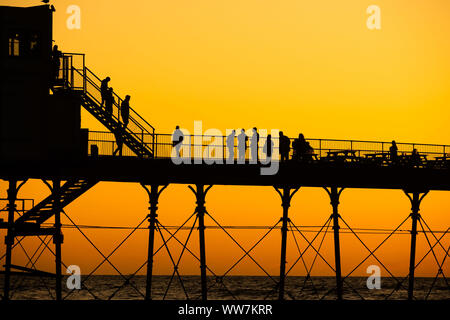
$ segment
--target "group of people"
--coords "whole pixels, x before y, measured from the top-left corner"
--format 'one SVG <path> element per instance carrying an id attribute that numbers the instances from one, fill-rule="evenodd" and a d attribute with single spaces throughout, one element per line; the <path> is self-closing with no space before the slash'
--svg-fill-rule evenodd
<path id="1" fill-rule="evenodd" d="M 237 137 L 238 146 L 238 163 L 242 163 L 245 162 L 245 155 L 248 148 L 248 143 L 249 139 L 243 128 Z M 250 160 L 253 162 L 257 162 L 259 157 L 258 152 L 258 148 L 260 136 L 256 127 L 252 128 L 252 135 L 250 139 Z M 234 151 L 234 143 L 236 135 L 236 130 L 232 130 L 232 132 L 227 136 L 226 141 L 227 147 L 229 152 L 228 157 L 228 161 L 230 162 L 234 161 L 235 154 Z M 267 158 L 271 158 L 273 153 L 273 142 L 270 133 L 267 138 L 263 147 L 263 153 L 265 153 Z"/>
<path id="2" fill-rule="evenodd" d="M 130 107 L 129 103 L 130 99 L 130 95 L 126 95 L 125 99 L 124 99 L 120 105 L 120 117 L 118 126 L 114 132 L 115 137 L 117 145 L 117 148 L 114 150 L 113 155 L 119 154 L 120 157 L 122 155 L 123 139 L 123 135 L 126 128 L 129 122 Z M 104 106 L 106 112 L 112 117 L 113 111 L 113 106 L 115 102 L 113 88 L 108 86 L 109 82 L 111 81 L 110 77 L 107 77 L 101 81 L 100 91 L 101 95 L 101 109 Z"/>
<path id="3" fill-rule="evenodd" d="M 307 141 L 301 132 L 298 137 L 292 143 L 293 154 L 292 159 L 300 161 L 303 160 L 311 160 L 314 154 L 314 150 L 308 141 Z M 281 161 L 285 161 L 289 160 L 290 146 L 290 139 L 280 132 L 280 149 Z"/>
<path id="4" fill-rule="evenodd" d="M 108 86 L 109 82 L 111 81 L 110 77 L 107 77 L 101 81 L 100 91 L 101 93 L 101 107 L 105 106 L 105 111 L 112 115 L 113 110 L 113 106 L 115 102 L 113 88 Z M 129 107 L 130 96 L 126 95 L 125 99 L 122 102 L 120 106 L 120 113 L 123 126 L 124 130 L 127 126 L 129 122 L 130 105 Z"/>
<path id="5" fill-rule="evenodd" d="M 250 139 L 250 146 L 248 144 L 249 138 L 244 129 L 240 129 L 240 134 L 236 135 L 236 130 L 232 130 L 230 134 L 226 138 L 226 144 L 228 151 L 227 163 L 233 163 L 235 158 L 235 138 L 237 138 L 238 163 L 245 163 L 245 158 L 248 148 L 250 148 L 250 163 L 257 163 L 259 159 L 258 148 L 260 137 L 257 128 L 253 127 Z M 305 139 L 303 134 L 299 134 L 298 139 L 295 139 L 292 144 L 293 154 L 293 159 L 298 160 L 303 160 L 310 159 L 314 153 L 314 150 L 309 143 Z M 285 161 L 289 160 L 289 156 L 291 149 L 291 140 L 280 130 L 279 137 L 279 150 L 281 161 Z M 178 125 L 172 135 L 172 144 L 175 149 L 175 153 L 177 158 L 181 157 L 180 151 L 184 137 L 183 133 Z M 266 156 L 267 161 L 271 159 L 273 155 L 274 142 L 271 133 L 267 135 L 262 151 Z"/>
<path id="6" fill-rule="evenodd" d="M 389 149 L 389 157 L 392 164 L 397 164 L 399 160 L 397 143 L 394 139 Z M 413 147 L 413 151 L 409 157 L 409 161 L 412 165 L 416 166 L 421 164 L 421 157 L 417 149 Z"/>

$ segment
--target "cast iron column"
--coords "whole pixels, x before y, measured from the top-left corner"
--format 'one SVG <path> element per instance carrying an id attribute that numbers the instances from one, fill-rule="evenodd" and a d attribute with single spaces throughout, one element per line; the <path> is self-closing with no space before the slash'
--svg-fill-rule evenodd
<path id="1" fill-rule="evenodd" d="M 7 190 L 8 202 L 7 209 L 8 207 L 8 225 L 7 234 L 5 238 L 6 249 L 5 264 L 4 290 L 4 300 L 9 300 L 10 282 L 11 263 L 12 253 L 12 247 L 14 243 L 14 237 L 15 239 L 14 230 L 14 215 L 16 208 L 15 202 L 17 197 L 18 188 L 17 190 L 17 181 L 12 179 L 9 182 L 9 189 Z"/>
<path id="2" fill-rule="evenodd" d="M 196 197 L 196 202 L 197 206 L 195 211 L 197 215 L 198 221 L 199 238 L 200 252 L 200 260 L 201 282 L 202 300 L 207 300 L 207 282 L 206 269 L 207 269 L 206 260 L 205 232 L 204 217 L 206 213 L 205 202 L 205 198 L 207 193 L 212 186 L 211 185 L 205 189 L 203 184 L 196 184 L 196 190 L 190 186 L 189 187 L 194 193 Z"/>
<path id="3" fill-rule="evenodd" d="M 283 215 L 281 219 L 282 223 L 281 232 L 281 244 L 280 265 L 279 288 L 279 300 L 284 300 L 285 284 L 286 259 L 287 241 L 288 224 L 289 220 L 288 216 L 288 212 L 293 195 L 297 192 L 299 188 L 296 188 L 291 195 L 291 187 L 283 187 L 281 192 L 276 186 L 275 189 L 281 197 L 282 201 Z"/>
<path id="4" fill-rule="evenodd" d="M 54 197 L 54 201 L 53 206 L 55 220 L 54 224 L 55 232 L 53 237 L 53 241 L 55 245 L 55 263 L 56 285 L 56 300 L 62 300 L 62 276 L 61 269 L 62 261 L 61 246 L 63 242 L 63 236 L 61 230 L 61 206 L 60 202 L 61 196 L 61 181 L 58 179 L 53 179 L 53 188 L 52 192 Z"/>
<path id="5" fill-rule="evenodd" d="M 152 288 L 152 283 L 153 263 L 154 263 L 153 259 L 154 243 L 157 220 L 158 214 L 157 216 L 158 203 L 159 197 L 162 192 L 167 186 L 166 184 L 161 190 L 158 190 L 160 185 L 154 184 L 151 185 L 150 191 L 147 186 L 143 184 L 141 184 L 146 191 L 149 197 L 149 213 L 148 217 L 149 227 L 148 255 L 147 262 L 147 268 L 146 289 L 145 300 L 151 300 L 152 298 L 151 294 Z"/>
<path id="6" fill-rule="evenodd" d="M 337 290 L 336 292 L 338 301 L 343 299 L 343 285 L 341 271 L 341 264 L 340 245 L 339 228 L 340 230 L 339 221 L 340 216 L 338 212 L 339 200 L 341 194 L 344 188 L 339 189 L 336 187 L 331 187 L 329 190 L 325 188 L 330 197 L 331 203 L 333 210 L 332 216 L 333 220 L 334 241 L 335 261 L 336 282 L 336 286 Z"/>
<path id="7" fill-rule="evenodd" d="M 409 271 L 408 300 L 413 300 L 414 294 L 415 266 L 416 245 L 417 227 L 417 223 L 420 218 L 419 209 L 420 211 L 420 206 L 421 202 L 428 192 L 424 192 L 421 197 L 420 192 L 412 192 L 412 198 L 407 191 L 404 191 L 411 203 L 411 218 L 412 222 L 411 235 L 410 258 Z"/>

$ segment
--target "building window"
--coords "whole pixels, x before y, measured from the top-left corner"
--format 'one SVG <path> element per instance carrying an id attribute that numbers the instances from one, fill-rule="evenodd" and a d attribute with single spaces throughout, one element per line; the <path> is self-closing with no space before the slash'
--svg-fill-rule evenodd
<path id="1" fill-rule="evenodd" d="M 9 36 L 9 56 L 19 56 L 20 54 L 20 45 L 19 34 L 15 33 Z"/>
<path id="2" fill-rule="evenodd" d="M 8 41 L 9 43 L 9 48 L 8 55 L 11 57 L 38 57 L 42 55 L 42 51 L 41 40 L 39 34 L 35 32 L 21 31 L 13 31 L 9 33 Z"/>
<path id="3" fill-rule="evenodd" d="M 40 55 L 40 45 L 39 36 L 36 34 L 31 34 L 30 39 L 29 45 L 29 49 L 30 55 L 36 57 Z"/>

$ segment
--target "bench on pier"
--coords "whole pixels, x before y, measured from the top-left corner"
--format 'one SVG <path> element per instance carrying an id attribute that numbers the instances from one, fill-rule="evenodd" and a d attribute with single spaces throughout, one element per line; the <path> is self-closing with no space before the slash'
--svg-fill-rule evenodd
<path id="1" fill-rule="evenodd" d="M 297 154 L 294 152 L 292 156 L 292 160 L 296 161 L 305 162 L 310 162 L 317 161 L 319 160 L 318 155 L 319 154 L 313 153 L 303 153 Z"/>
<path id="2" fill-rule="evenodd" d="M 443 156 L 438 156 L 434 158 L 434 167 L 444 168 L 449 166 L 450 164 L 450 154 L 447 154 Z"/>
<path id="3" fill-rule="evenodd" d="M 348 161 L 353 162 L 357 162 L 360 158 L 356 156 L 356 150 L 338 150 L 336 151 L 329 151 L 328 150 L 327 155 L 324 159 L 327 161 L 338 162 L 346 162 Z"/>
<path id="4" fill-rule="evenodd" d="M 379 152 L 375 153 L 366 154 L 364 159 L 368 161 L 366 162 L 382 165 L 390 164 L 391 161 L 390 152 Z"/>
<path id="5" fill-rule="evenodd" d="M 401 154 L 403 155 L 398 155 L 398 157 L 396 163 L 400 165 L 407 166 L 411 166 L 421 168 L 427 167 L 428 163 L 427 155 L 423 154 L 411 155 L 413 154 Z"/>

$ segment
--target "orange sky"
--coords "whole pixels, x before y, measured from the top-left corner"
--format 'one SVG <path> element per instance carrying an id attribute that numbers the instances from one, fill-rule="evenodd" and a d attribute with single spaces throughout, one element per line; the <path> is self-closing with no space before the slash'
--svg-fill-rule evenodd
<path id="1" fill-rule="evenodd" d="M 171 132 L 176 124 L 192 131 L 194 120 L 203 120 L 203 129 L 251 128 L 281 129 L 291 137 L 301 132 L 311 138 L 378 140 L 450 144 L 448 127 L 450 92 L 447 88 L 450 82 L 450 2 L 446 0 L 376 0 L 314 1 L 286 0 L 279 2 L 271 0 L 117 1 L 57 0 L 54 18 L 54 38 L 62 51 L 86 53 L 88 66 L 101 77 L 108 75 L 112 78 L 110 85 L 122 96 L 130 93 L 133 107 L 161 133 Z M 101 183 L 67 208 L 66 212 L 79 224 L 135 226 L 147 213 L 146 194 L 138 184 Z M 280 201 L 276 192 L 266 187 L 217 187 L 212 189 L 207 199 L 207 209 L 224 225 L 273 225 L 281 215 Z M 401 191 L 345 190 L 342 197 L 341 214 L 352 227 L 393 228 L 407 216 L 411 207 Z M 304 188 L 295 196 L 290 212 L 293 220 L 298 225 L 321 225 L 332 211 L 325 190 Z M 173 225 L 182 223 L 194 209 L 194 197 L 186 186 L 170 186 L 161 196 L 159 217 L 162 224 Z M 225 271 L 239 256 L 239 250 L 218 231 L 207 230 L 208 263 L 216 272 Z M 68 264 L 77 264 L 87 273 L 101 259 L 75 231 L 65 230 L 63 260 Z M 432 228 L 444 230 L 449 226 L 450 201 L 446 192 L 433 192 L 423 201 L 422 214 Z M 380 251 L 380 259 L 397 274 L 406 275 L 408 266 L 409 235 L 399 235 Z M 124 273 L 133 272 L 145 259 L 147 231 L 140 231 L 113 259 Z M 279 266 L 279 230 L 256 251 L 255 256 L 271 273 L 277 274 Z M 348 235 L 342 235 L 343 273 L 352 269 L 366 253 L 361 245 Z M 106 252 L 118 244 L 126 232 L 87 230 L 93 241 Z M 368 30 L 366 8 L 373 3 L 381 7 L 382 30 Z M 66 9 L 71 3 L 81 7 L 81 30 L 68 30 Z M 19 197 L 42 199 L 43 183 L 32 181 L 23 188 Z M 264 231 L 231 231 L 248 249 Z M 430 257 L 417 271 L 418 275 L 435 275 L 436 266 Z M 188 257 L 180 270 L 187 274 L 199 274 L 198 264 Z M 167 254 L 156 260 L 156 274 L 169 274 Z M 236 274 L 261 274 L 250 261 L 236 269 Z M 99 123 L 83 112 L 83 127 L 104 130 Z M 372 249 L 382 240 L 382 236 L 362 235 Z M 324 256 L 333 261 L 332 237 L 325 242 Z M 36 5 L 38 1 L 0 1 L 0 5 Z M 296 257 L 295 242 L 289 241 L 288 266 Z M 323 263 L 318 263 L 315 275 L 332 274 Z M 46 256 L 38 266 L 51 271 L 52 257 Z M 425 239 L 420 235 L 418 256 L 425 252 Z M 365 268 L 374 262 L 372 258 L 355 273 L 365 276 Z M 305 274 L 300 263 L 292 274 Z M 98 273 L 115 273 L 111 268 L 103 267 Z M 6 197 L 6 183 L 1 183 L 2 197 Z M 193 237 L 192 249 L 198 251 L 197 238 Z M 18 248 L 15 252 L 18 260 L 24 259 Z"/>

